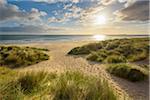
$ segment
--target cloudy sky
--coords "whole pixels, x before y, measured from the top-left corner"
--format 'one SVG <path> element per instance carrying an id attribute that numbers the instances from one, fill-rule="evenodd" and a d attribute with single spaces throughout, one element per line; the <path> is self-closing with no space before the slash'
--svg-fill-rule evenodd
<path id="1" fill-rule="evenodd" d="M 147 0 L 0 0 L 0 34 L 15 34 L 13 33 L 20 34 L 68 34 L 66 35 L 75 34 L 85 34 L 83 35 L 92 34 L 111 34 L 109 35 L 118 34 L 148 34 L 149 11 L 149 1 Z"/>

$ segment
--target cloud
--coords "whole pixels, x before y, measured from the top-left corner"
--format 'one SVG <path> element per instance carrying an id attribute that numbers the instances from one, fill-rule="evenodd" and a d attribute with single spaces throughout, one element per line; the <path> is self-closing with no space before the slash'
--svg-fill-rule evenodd
<path id="1" fill-rule="evenodd" d="M 6 4 L 6 0 L 0 0 L 0 5 Z"/>
<path id="2" fill-rule="evenodd" d="M 72 4 L 73 3 L 68 3 L 70 4 L 64 4 L 64 5 L 63 9 L 55 11 L 53 11 L 53 12 L 55 16 L 53 16 L 49 18 L 48 17 L 48 21 L 49 23 L 54 22 L 58 23 L 62 22 L 66 22 L 70 20 L 71 19 L 76 19 L 80 17 L 80 14 L 83 9 L 81 9 L 81 8 L 77 6 Z"/>
<path id="3" fill-rule="evenodd" d="M 144 21 L 149 20 L 149 1 L 136 1 L 136 2 L 122 9 L 115 12 L 115 14 L 117 17 L 118 18 L 122 20 L 130 21 L 131 20 Z"/>
<path id="4" fill-rule="evenodd" d="M 49 18 L 48 19 L 49 24 L 50 23 L 55 23 L 53 22 L 57 23 L 60 23 L 65 21 L 65 18 L 61 18 L 51 17 Z"/>
<path id="5" fill-rule="evenodd" d="M 79 0 L 34 0 L 32 1 L 39 2 L 44 2 L 51 3 L 64 2 L 64 3 L 67 2 L 77 3 L 81 1 Z"/>
<path id="6" fill-rule="evenodd" d="M 92 7 L 82 10 L 80 14 L 80 22 L 83 23 L 81 24 L 86 26 L 92 24 L 93 22 L 94 19 L 95 21 L 95 17 L 100 15 L 103 13 L 101 13 L 104 8 L 104 6 L 100 5 L 102 6 L 99 5 Z"/>
<path id="7" fill-rule="evenodd" d="M 0 24 L 1 24 L 0 28 L 0 32 L 46 32 L 48 30 L 49 26 L 45 23 L 43 21 L 41 17 L 46 16 L 47 14 L 47 13 L 43 11 L 39 11 L 39 10 L 35 8 L 30 8 L 32 9 L 28 12 L 19 9 L 18 6 L 12 4 L 8 4 L 6 0 L 0 0 Z"/>
<path id="8" fill-rule="evenodd" d="M 29 13 L 25 16 L 31 20 L 34 19 L 32 20 L 40 19 L 41 16 L 46 16 L 47 14 L 47 13 L 43 11 L 39 11 L 38 9 L 34 8 L 32 8 L 30 13 Z"/>
<path id="9" fill-rule="evenodd" d="M 17 32 L 21 33 L 21 32 L 29 34 L 32 33 L 43 33 L 56 32 L 56 33 L 59 32 L 57 33 L 62 32 L 67 30 L 67 29 L 63 27 L 54 27 L 48 26 L 48 27 L 41 25 L 34 26 L 32 25 L 19 25 L 21 26 L 16 26 L 6 27 L 8 26 L 4 27 L 0 27 L 0 33 L 7 33 L 8 32 L 15 33 L 13 32 L 17 33 Z"/>
<path id="10" fill-rule="evenodd" d="M 0 32 L 32 32 L 30 33 L 35 32 L 45 32 L 45 31 L 42 27 L 38 26 L 34 26 L 30 25 L 31 26 L 23 26 L 9 27 L 0 27 Z"/>
<path id="11" fill-rule="evenodd" d="M 79 18 L 81 13 L 83 9 L 75 5 L 70 5 L 72 6 L 66 6 L 68 7 L 64 6 L 64 9 L 67 10 L 65 14 L 64 12 L 64 17 L 67 18 Z"/>
<path id="12" fill-rule="evenodd" d="M 103 5 L 108 5 L 112 4 L 116 2 L 124 3 L 125 5 L 125 7 L 127 7 L 136 2 L 137 1 L 145 1 L 143 0 L 102 0 L 99 2 Z"/>
<path id="13" fill-rule="evenodd" d="M 78 3 L 80 1 L 78 0 L 72 0 L 73 3 Z"/>
<path id="14" fill-rule="evenodd" d="M 125 7 L 127 7 L 131 5 L 137 1 L 145 1 L 143 0 L 117 0 L 121 3 L 125 3 Z"/>
<path id="15" fill-rule="evenodd" d="M 32 8 L 30 12 L 27 12 L 19 10 L 19 9 L 16 5 L 8 4 L 5 0 L 1 0 L 3 1 L 0 1 L 0 21 L 3 21 L 11 19 L 26 20 L 39 20 L 41 16 L 45 16 L 48 14 L 45 12 L 37 10 L 39 9 Z"/>
<path id="16" fill-rule="evenodd" d="M 113 2 L 117 0 L 101 0 L 100 3 L 104 5 L 108 5 L 113 3 Z"/>

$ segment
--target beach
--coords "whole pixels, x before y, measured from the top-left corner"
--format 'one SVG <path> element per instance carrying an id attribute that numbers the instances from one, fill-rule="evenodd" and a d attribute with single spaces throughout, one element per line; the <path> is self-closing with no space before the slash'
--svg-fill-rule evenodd
<path id="1" fill-rule="evenodd" d="M 149 0 L 0 0 L 0 76 L 0 100 L 149 100 L 150 93 L 149 88 L 150 49 L 149 22 Z"/>
<path id="2" fill-rule="evenodd" d="M 117 90 L 117 94 L 121 96 L 120 97 L 121 99 L 128 98 L 128 96 L 129 96 L 135 100 L 148 100 L 148 91 L 149 87 L 148 80 L 143 81 L 141 82 L 133 83 L 124 79 L 119 78 L 111 75 L 106 72 L 104 68 L 105 65 L 103 64 L 95 63 L 87 61 L 84 57 L 85 56 L 71 56 L 66 54 L 72 49 L 72 48 L 93 42 L 95 41 L 85 41 L 79 42 L 81 41 L 72 42 L 68 41 L 70 42 L 54 42 L 36 43 L 18 44 L 7 44 L 10 45 L 25 46 L 41 48 L 47 48 L 49 51 L 47 53 L 50 57 L 50 59 L 46 61 L 41 62 L 33 65 L 22 68 L 15 69 L 21 71 L 38 71 L 45 70 L 45 71 L 61 73 L 69 70 L 72 71 L 80 71 L 89 75 L 93 75 L 97 77 L 103 77 L 108 80 L 110 84 L 113 88 Z"/>

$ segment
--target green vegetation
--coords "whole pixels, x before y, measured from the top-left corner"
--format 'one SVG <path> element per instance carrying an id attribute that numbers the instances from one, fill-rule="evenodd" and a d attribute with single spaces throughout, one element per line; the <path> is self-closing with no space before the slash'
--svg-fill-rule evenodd
<path id="1" fill-rule="evenodd" d="M 87 76 L 79 72 L 68 72 L 60 74 L 51 73 L 45 72 L 36 72 L 20 73 L 18 76 L 14 70 L 11 70 L 7 68 L 1 68 L 0 71 L 0 80 L 1 78 L 0 85 L 1 85 L 0 90 L 0 99 L 5 100 L 22 100 L 26 99 L 43 100 L 117 100 L 117 96 L 115 95 L 113 90 L 108 85 L 107 81 L 105 80 L 100 79 L 93 76 Z M 6 77 L 4 78 L 9 78 L 10 80 L 6 82 L 1 76 L 2 74 L 3 76 L 5 75 L 1 73 L 5 73 Z M 14 73 L 14 75 L 9 76 L 10 73 Z M 6 74 L 5 72 L 6 70 Z"/>
<path id="2" fill-rule="evenodd" d="M 15 68 L 20 67 L 31 65 L 42 61 L 50 59 L 49 58 L 49 56 L 43 52 L 48 50 L 46 49 L 37 48 L 29 47 L 25 47 L 9 46 L 0 46 L 0 65 L 2 66 L 6 66 L 11 68 Z"/>
<path id="3" fill-rule="evenodd" d="M 54 100 L 115 100 L 117 99 L 110 87 L 108 87 L 108 83 L 106 81 L 102 80 L 99 79 L 91 76 L 85 76 L 82 74 L 78 72 L 68 72 L 65 74 L 60 75 L 60 76 L 57 81 L 53 84 L 55 86 L 52 86 L 53 90 Z"/>
<path id="4" fill-rule="evenodd" d="M 50 51 L 48 49 L 44 48 L 39 48 L 31 47 L 27 47 L 25 48 L 29 48 L 37 50 L 46 51 Z"/>
<path id="5" fill-rule="evenodd" d="M 18 75 L 17 74 L 15 71 L 6 67 L 0 67 L 0 83 L 3 82 L 4 83 L 14 79 L 16 77 L 12 77 L 14 76 Z M 1 86 L 1 85 L 0 84 L 0 86 Z"/>
<path id="6" fill-rule="evenodd" d="M 147 76 L 148 78 L 148 75 L 141 70 L 136 68 L 133 68 L 131 65 L 127 64 L 111 64 L 113 65 L 108 65 L 107 71 L 112 74 L 118 76 L 129 80 L 133 82 L 144 80 Z"/>
<path id="7" fill-rule="evenodd" d="M 82 55 L 82 54 L 86 55 L 86 59 L 92 61 L 103 63 L 108 65 L 107 71 L 112 74 L 118 76 L 122 78 L 128 79 L 130 81 L 139 81 L 144 80 L 147 76 L 148 68 L 150 68 L 146 65 L 142 66 L 142 64 L 135 68 L 131 67 L 133 66 L 125 63 L 130 63 L 140 61 L 150 61 L 148 60 L 149 58 L 149 38 L 132 38 L 130 39 L 117 39 L 101 41 L 97 43 L 93 43 L 81 46 L 82 47 L 77 47 L 71 50 L 68 54 L 73 55 Z M 144 72 L 140 69 L 147 70 Z M 136 65 L 136 64 L 137 63 L 133 64 Z"/>
<path id="8" fill-rule="evenodd" d="M 106 63 L 121 63 L 126 62 L 126 60 L 124 56 L 114 55 L 110 55 L 112 56 L 108 56 L 105 60 Z"/>
<path id="9" fill-rule="evenodd" d="M 89 54 L 91 51 L 95 51 L 102 48 L 102 46 L 98 43 L 90 43 L 90 44 L 82 46 L 83 47 L 76 47 L 72 49 L 72 50 L 68 52 L 68 54 L 75 55 L 85 54 Z"/>
<path id="10" fill-rule="evenodd" d="M 131 62 L 140 61 L 146 59 L 148 59 L 149 55 L 149 38 L 134 38 L 130 39 L 117 39 L 111 40 L 101 41 L 97 43 L 93 43 L 79 47 L 77 47 L 68 52 L 68 54 L 75 55 L 79 55 L 84 54 L 88 55 L 87 58 L 87 60 L 95 61 L 99 62 L 108 63 L 118 63 Z"/>

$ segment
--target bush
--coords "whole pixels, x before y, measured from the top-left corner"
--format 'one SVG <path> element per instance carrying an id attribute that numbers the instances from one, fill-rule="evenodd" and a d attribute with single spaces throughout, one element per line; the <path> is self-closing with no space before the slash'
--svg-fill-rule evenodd
<path id="1" fill-rule="evenodd" d="M 138 69 L 134 68 L 131 67 L 133 66 L 126 64 L 112 64 L 114 65 L 109 65 L 107 69 L 108 72 L 122 78 L 128 79 L 128 80 L 133 82 L 140 81 L 145 79 L 146 76 L 147 78 L 147 75 L 145 73 Z"/>

